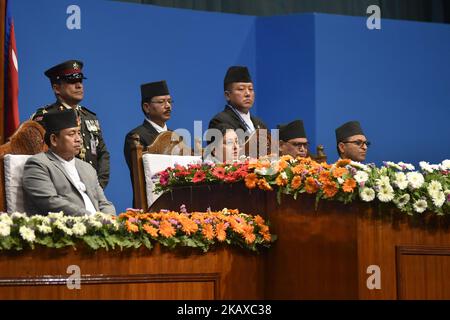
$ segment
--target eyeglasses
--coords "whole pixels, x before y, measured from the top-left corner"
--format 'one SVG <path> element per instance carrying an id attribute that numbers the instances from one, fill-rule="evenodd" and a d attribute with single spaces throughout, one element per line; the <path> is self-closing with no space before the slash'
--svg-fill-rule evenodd
<path id="1" fill-rule="evenodd" d="M 174 101 L 172 99 L 168 99 L 166 100 L 163 99 L 159 100 L 155 100 L 149 101 L 152 103 L 158 105 L 164 105 L 166 104 L 173 105 Z"/>
<path id="2" fill-rule="evenodd" d="M 359 147 L 363 147 L 361 146 L 366 145 L 366 147 L 370 147 L 371 143 L 372 142 L 368 141 L 357 140 L 355 141 L 343 141 L 343 143 L 350 143 L 354 144 Z"/>
<path id="3" fill-rule="evenodd" d="M 290 141 L 286 142 L 290 144 L 294 147 L 298 149 L 305 148 L 303 149 L 308 149 L 309 145 L 309 142 L 304 142 L 306 143 L 300 142 L 288 142 Z"/>

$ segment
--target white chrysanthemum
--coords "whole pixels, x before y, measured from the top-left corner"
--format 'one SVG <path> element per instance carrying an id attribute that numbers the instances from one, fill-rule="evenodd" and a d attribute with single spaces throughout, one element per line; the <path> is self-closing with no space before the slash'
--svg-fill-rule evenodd
<path id="1" fill-rule="evenodd" d="M 339 177 L 340 178 L 337 178 L 338 183 L 342 185 L 345 181 L 345 180 Z"/>
<path id="2" fill-rule="evenodd" d="M 415 170 L 415 167 L 411 164 L 409 163 L 399 162 L 398 165 L 401 166 L 401 167 L 411 171 Z"/>
<path id="3" fill-rule="evenodd" d="M 410 200 L 410 195 L 406 193 L 406 194 L 403 195 L 394 200 L 398 208 L 403 208 Z"/>
<path id="4" fill-rule="evenodd" d="M 50 226 L 46 224 L 42 224 L 37 226 L 37 230 L 43 234 L 48 234 L 52 232 L 52 230 Z"/>
<path id="5" fill-rule="evenodd" d="M 12 219 L 27 218 L 27 215 L 23 213 L 15 212 L 11 214 L 11 217 Z"/>
<path id="6" fill-rule="evenodd" d="M 408 186 L 408 181 L 406 175 L 402 172 L 398 172 L 396 173 L 395 174 L 395 179 L 394 184 L 401 190 L 403 190 L 407 188 Z"/>
<path id="7" fill-rule="evenodd" d="M 5 213 L 4 213 L 0 215 L 0 222 L 4 223 L 10 226 L 11 225 L 13 224 L 13 221 L 9 215 Z"/>
<path id="8" fill-rule="evenodd" d="M 267 168 L 264 167 L 262 168 L 255 169 L 255 173 L 261 175 L 266 175 L 267 173 Z"/>
<path id="9" fill-rule="evenodd" d="M 11 229 L 9 224 L 2 222 L 0 222 L 0 236 L 1 236 L 5 237 L 10 235 L 10 233 Z"/>
<path id="10" fill-rule="evenodd" d="M 445 203 L 446 199 L 446 198 L 445 194 L 441 191 L 442 192 L 438 192 L 435 196 L 432 197 L 432 201 L 435 206 L 439 208 Z"/>
<path id="11" fill-rule="evenodd" d="M 90 217 L 89 220 L 88 224 L 95 228 L 99 229 L 103 226 L 102 222 L 101 222 L 97 220 L 94 217 Z"/>
<path id="12" fill-rule="evenodd" d="M 21 226 L 19 229 L 19 232 L 22 238 L 27 241 L 30 242 L 32 242 L 36 239 L 34 230 L 31 229 L 25 226 Z"/>
<path id="13" fill-rule="evenodd" d="M 441 170 L 450 170 L 450 160 L 447 159 L 447 160 L 442 161 L 442 163 L 440 165 Z"/>
<path id="14" fill-rule="evenodd" d="M 394 196 L 394 191 L 392 187 L 388 186 L 385 186 L 381 188 L 380 189 L 378 192 L 377 197 L 381 202 L 389 202 L 393 200 Z"/>
<path id="15" fill-rule="evenodd" d="M 420 168 L 421 166 L 422 171 L 432 173 L 434 171 L 433 166 L 428 163 L 429 162 L 422 161 L 420 162 L 419 163 Z"/>
<path id="16" fill-rule="evenodd" d="M 30 217 L 30 220 L 36 222 L 40 223 L 45 220 L 47 219 L 45 218 L 49 219 L 47 217 L 40 215 L 34 215 Z"/>
<path id="17" fill-rule="evenodd" d="M 60 219 L 56 221 L 55 220 L 54 226 L 69 236 L 73 234 L 72 230 L 66 226 L 65 222 L 67 217 L 64 217 Z"/>
<path id="18" fill-rule="evenodd" d="M 361 170 L 367 171 L 368 170 L 370 171 L 368 166 L 359 162 L 353 161 L 352 162 L 351 160 L 350 165 Z"/>
<path id="19" fill-rule="evenodd" d="M 375 196 L 375 191 L 371 188 L 367 187 L 360 189 L 360 198 L 364 201 L 369 202 L 374 200 Z"/>
<path id="20" fill-rule="evenodd" d="M 435 180 L 433 180 L 428 184 L 427 189 L 428 192 L 431 197 L 435 197 L 439 194 L 438 193 L 442 192 L 442 187 L 441 183 Z"/>
<path id="21" fill-rule="evenodd" d="M 59 211 L 61 212 L 50 212 L 48 215 L 49 218 L 54 219 L 59 219 L 63 217 L 64 215 L 63 211 Z"/>
<path id="22" fill-rule="evenodd" d="M 282 179 L 287 180 L 288 179 L 287 175 L 285 171 L 283 171 L 280 175 Z"/>
<path id="23" fill-rule="evenodd" d="M 388 166 L 394 168 L 398 170 L 402 170 L 402 167 L 399 165 L 393 162 L 389 161 L 387 161 L 386 164 Z"/>
<path id="24" fill-rule="evenodd" d="M 85 234 L 87 230 L 86 226 L 82 223 L 78 222 L 77 223 L 76 222 L 72 228 L 73 234 L 77 236 L 81 236 Z"/>
<path id="25" fill-rule="evenodd" d="M 354 175 L 354 179 L 355 179 L 357 183 L 365 183 L 368 179 L 369 177 L 367 173 L 363 171 L 356 171 L 358 172 Z"/>
<path id="26" fill-rule="evenodd" d="M 424 212 L 427 208 L 427 204 L 426 200 L 422 199 L 420 199 L 416 201 L 413 206 L 415 211 L 419 213 L 420 213 Z"/>
<path id="27" fill-rule="evenodd" d="M 376 185 L 381 188 L 387 188 L 391 187 L 390 182 L 390 180 L 388 176 L 384 175 L 377 179 L 376 180 Z"/>
<path id="28" fill-rule="evenodd" d="M 408 172 L 406 176 L 407 176 L 409 186 L 414 189 L 420 188 L 423 184 L 424 182 L 424 178 L 422 174 L 418 172 Z"/>

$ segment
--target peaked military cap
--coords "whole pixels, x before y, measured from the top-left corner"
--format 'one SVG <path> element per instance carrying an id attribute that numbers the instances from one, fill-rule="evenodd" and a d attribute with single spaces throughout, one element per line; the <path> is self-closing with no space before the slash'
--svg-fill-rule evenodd
<path id="1" fill-rule="evenodd" d="M 50 79 L 52 83 L 56 81 L 62 80 L 67 81 L 85 79 L 84 75 L 82 72 L 83 62 L 78 60 L 69 60 L 52 67 L 43 73 Z"/>

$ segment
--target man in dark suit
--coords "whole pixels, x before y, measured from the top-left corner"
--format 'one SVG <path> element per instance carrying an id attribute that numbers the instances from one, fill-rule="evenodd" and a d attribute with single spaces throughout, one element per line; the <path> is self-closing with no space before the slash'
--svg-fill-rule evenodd
<path id="1" fill-rule="evenodd" d="M 209 129 L 216 129 L 220 130 L 224 128 L 238 130 L 236 129 L 241 129 L 246 133 L 252 133 L 257 129 L 267 129 L 267 127 L 262 120 L 250 114 L 250 110 L 253 105 L 255 97 L 252 80 L 247 67 L 241 66 L 233 66 L 228 69 L 224 79 L 224 92 L 227 103 L 224 110 L 213 117 L 209 124 Z"/>
<path id="2" fill-rule="evenodd" d="M 131 136 L 136 133 L 139 135 L 140 141 L 144 148 L 152 144 L 159 133 L 168 131 L 166 123 L 170 118 L 173 102 L 168 89 L 166 81 L 162 81 L 154 82 L 141 85 L 141 107 L 145 117 L 143 124 L 130 131 L 126 136 L 124 146 L 124 155 L 131 174 L 131 148 L 134 142 Z"/>
<path id="3" fill-rule="evenodd" d="M 45 142 L 49 147 L 49 151 L 35 155 L 29 158 L 24 166 L 23 181 L 23 187 L 26 211 L 29 214 L 44 214 L 62 211 L 67 215 L 89 215 L 99 212 L 115 214 L 115 207 L 107 200 L 99 183 L 95 169 L 89 164 L 75 157 L 81 151 L 82 141 L 79 119 L 73 109 L 68 109 L 61 111 L 53 111 L 45 114 L 44 118 L 45 134 Z"/>
<path id="4" fill-rule="evenodd" d="M 82 71 L 83 66 L 83 62 L 76 60 L 69 60 L 52 67 L 44 73 L 50 80 L 55 95 L 57 100 L 55 103 L 39 108 L 30 118 L 42 124 L 43 118 L 46 113 L 71 109 L 75 110 L 80 120 L 82 139 L 81 150 L 77 157 L 93 166 L 96 171 L 101 187 L 105 188 L 108 183 L 110 174 L 110 155 L 106 147 L 100 127 L 99 121 L 95 113 L 78 104 L 83 100 L 84 92 L 83 80 L 86 79 Z"/>

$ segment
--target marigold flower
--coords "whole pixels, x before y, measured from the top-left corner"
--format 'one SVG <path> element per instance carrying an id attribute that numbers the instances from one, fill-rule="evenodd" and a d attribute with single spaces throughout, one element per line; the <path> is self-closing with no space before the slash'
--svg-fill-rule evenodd
<path id="1" fill-rule="evenodd" d="M 265 179 L 259 179 L 258 181 L 258 185 L 260 189 L 268 191 L 272 191 L 273 190 L 272 188 Z"/>
<path id="2" fill-rule="evenodd" d="M 160 225 L 159 233 L 163 236 L 167 238 L 172 237 L 176 234 L 176 230 L 175 229 L 170 222 L 166 221 L 162 221 Z"/>
<path id="3" fill-rule="evenodd" d="M 271 234 L 268 232 L 266 232 L 262 234 L 264 240 L 268 242 L 272 241 L 271 240 Z"/>
<path id="4" fill-rule="evenodd" d="M 131 223 L 128 219 L 125 223 L 127 231 L 135 233 L 139 231 L 139 227 L 135 224 Z"/>
<path id="5" fill-rule="evenodd" d="M 282 159 L 278 162 L 278 165 L 279 171 L 283 170 L 288 167 L 289 163 Z"/>
<path id="6" fill-rule="evenodd" d="M 346 168 L 338 167 L 333 170 L 333 177 L 338 178 L 342 177 L 344 174 L 348 174 L 348 170 Z"/>
<path id="7" fill-rule="evenodd" d="M 290 161 L 294 159 L 291 155 L 284 155 L 282 156 L 281 156 L 280 160 L 283 161 Z"/>
<path id="8" fill-rule="evenodd" d="M 327 170 L 323 171 L 319 174 L 319 178 L 318 180 L 323 184 L 331 183 L 331 175 L 330 171 L 325 171 Z"/>
<path id="9" fill-rule="evenodd" d="M 232 230 L 236 232 L 237 233 L 241 234 L 243 231 L 243 225 L 237 221 L 234 218 L 229 220 Z"/>
<path id="10" fill-rule="evenodd" d="M 304 165 L 303 164 L 300 164 L 296 165 L 296 166 L 292 168 L 292 172 L 295 174 L 300 174 L 306 169 Z"/>
<path id="11" fill-rule="evenodd" d="M 312 177 L 308 177 L 305 182 L 305 189 L 307 193 L 312 194 L 317 192 L 319 188 L 314 178 Z"/>
<path id="12" fill-rule="evenodd" d="M 326 196 L 326 197 L 330 198 L 334 196 L 338 191 L 338 188 L 336 187 L 336 183 L 332 181 L 330 181 L 328 182 L 323 184 L 323 190 Z"/>
<path id="13" fill-rule="evenodd" d="M 182 230 L 188 235 L 189 235 L 198 231 L 198 226 L 195 222 L 188 218 L 180 219 L 180 221 L 182 226 Z"/>
<path id="14" fill-rule="evenodd" d="M 158 230 L 152 226 L 148 224 L 144 224 L 143 227 L 143 228 L 147 233 L 153 237 L 158 237 Z"/>
<path id="15" fill-rule="evenodd" d="M 222 242 L 223 241 L 226 239 L 226 229 L 228 228 L 226 224 L 223 222 L 221 222 L 216 225 L 216 238 L 220 241 Z"/>
<path id="16" fill-rule="evenodd" d="M 335 163 L 336 168 L 337 167 L 344 167 L 352 162 L 351 161 L 350 159 L 341 159 L 339 160 Z"/>
<path id="17" fill-rule="evenodd" d="M 294 176 L 291 182 L 291 188 L 295 190 L 296 189 L 300 188 L 302 183 L 302 178 L 300 176 L 296 175 L 297 176 Z"/>
<path id="18" fill-rule="evenodd" d="M 254 233 L 254 227 L 248 224 L 245 224 L 243 227 L 243 233 L 242 233 L 244 238 L 247 244 L 248 242 L 249 244 L 254 242 L 256 238 L 256 236 Z"/>
<path id="19" fill-rule="evenodd" d="M 287 185 L 288 181 L 287 179 L 283 179 L 281 175 L 278 175 L 276 179 L 276 181 L 275 181 L 278 186 L 283 186 Z"/>
<path id="20" fill-rule="evenodd" d="M 265 224 L 265 220 L 259 215 L 255 215 L 257 216 L 254 216 L 254 220 L 257 225 L 260 226 L 264 225 Z"/>
<path id="21" fill-rule="evenodd" d="M 356 186 L 356 180 L 352 179 L 354 178 L 350 178 L 346 180 L 343 185 L 343 191 L 346 192 L 353 192 L 353 191 Z"/>
<path id="22" fill-rule="evenodd" d="M 258 180 L 257 175 L 254 173 L 249 173 L 245 178 L 245 183 L 246 187 L 250 189 L 254 189 L 256 187 Z"/>
<path id="23" fill-rule="evenodd" d="M 204 224 L 203 226 L 202 224 L 202 233 L 205 237 L 208 240 L 212 240 L 214 237 L 214 231 L 212 225 L 208 224 Z"/>

